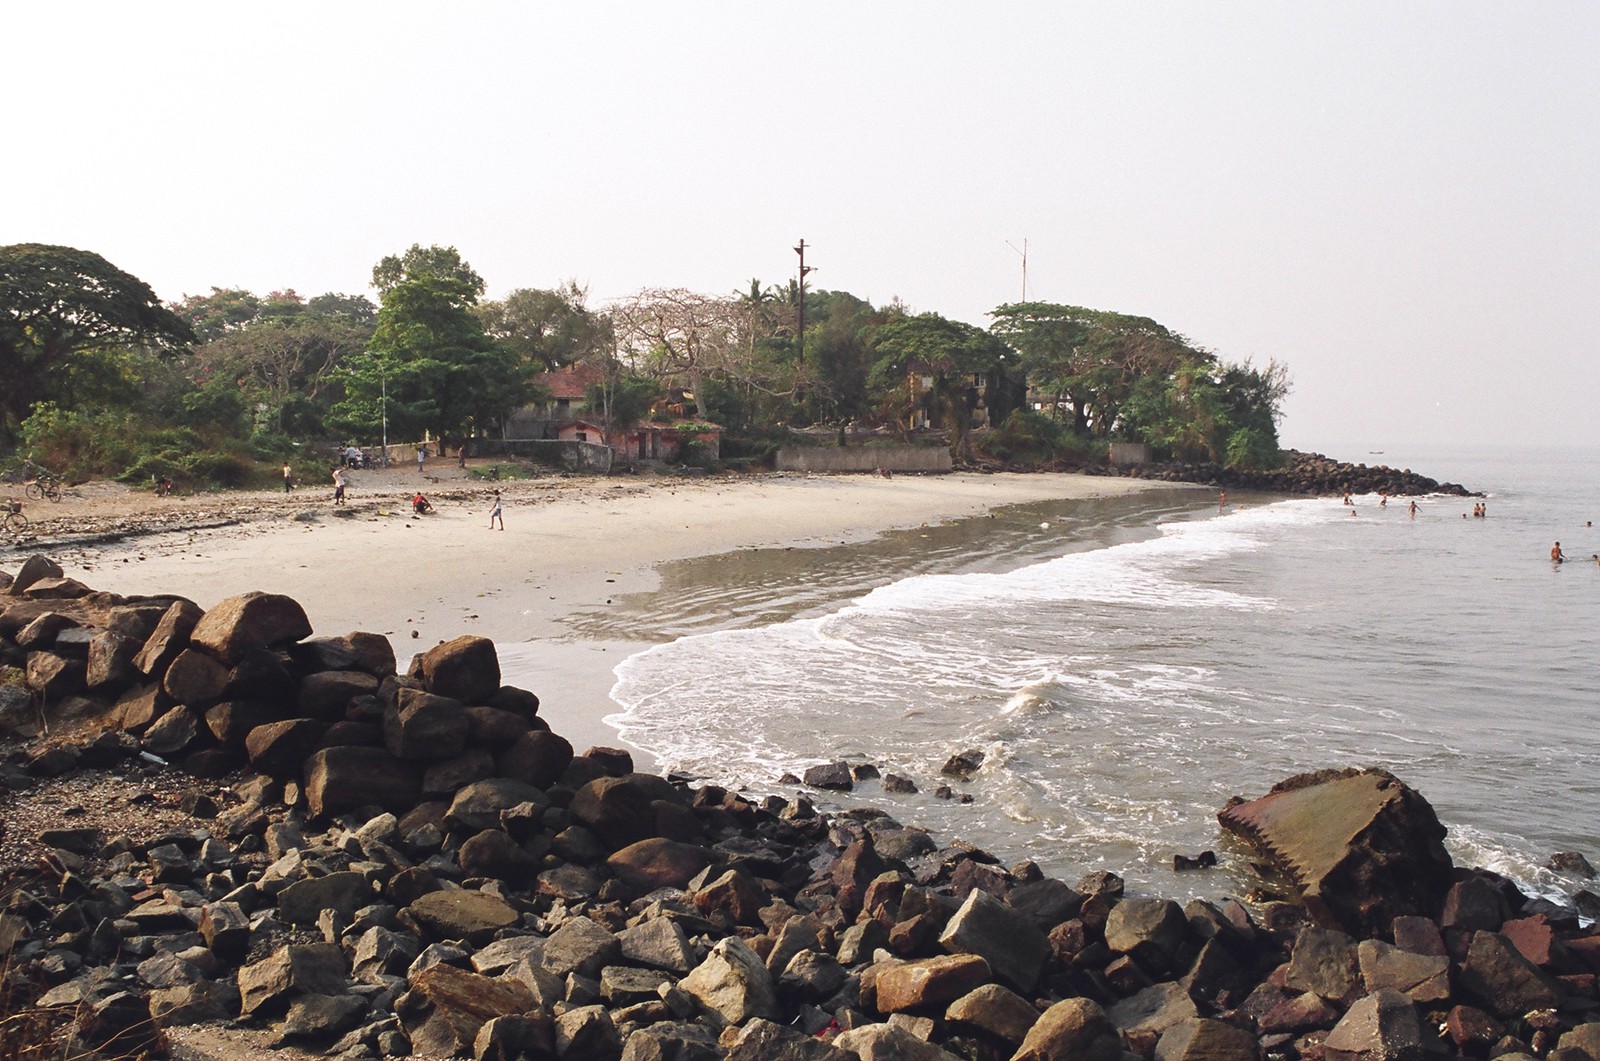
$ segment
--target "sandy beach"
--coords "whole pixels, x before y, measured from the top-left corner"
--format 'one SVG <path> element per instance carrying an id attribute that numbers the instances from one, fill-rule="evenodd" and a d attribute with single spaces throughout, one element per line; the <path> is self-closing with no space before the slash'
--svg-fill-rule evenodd
<path id="1" fill-rule="evenodd" d="M 820 547 L 865 540 L 883 532 L 968 518 L 1014 503 L 1121 496 L 1170 484 L 1072 474 L 964 474 L 895 477 L 798 475 L 596 478 L 559 476 L 504 482 L 504 532 L 487 526 L 492 489 L 447 461 L 419 475 L 414 467 L 351 472 L 348 505 L 335 509 L 330 486 L 164 498 L 96 482 L 69 489 L 60 504 L 29 504 L 41 540 L 0 550 L 0 566 L 13 566 L 30 552 L 44 552 L 92 588 L 124 594 L 177 593 L 207 608 L 229 595 L 255 590 L 287 594 L 300 601 L 321 636 L 365 629 L 389 635 L 403 664 L 413 652 L 467 632 L 489 637 L 501 647 L 506 680 L 540 694 L 549 722 L 580 749 L 616 740 L 604 721 L 613 666 L 634 649 L 652 643 L 649 630 L 627 642 L 598 642 L 569 635 L 566 616 L 603 607 L 621 595 L 653 590 L 657 564 L 750 549 Z M 432 515 L 414 516 L 408 499 L 420 487 L 436 507 Z"/>

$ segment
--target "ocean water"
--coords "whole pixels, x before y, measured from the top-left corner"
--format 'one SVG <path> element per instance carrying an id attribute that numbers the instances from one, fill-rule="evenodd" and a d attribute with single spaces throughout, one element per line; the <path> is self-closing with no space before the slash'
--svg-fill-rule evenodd
<path id="1" fill-rule="evenodd" d="M 1289 774 L 1326 767 L 1383 765 L 1424 793 L 1447 826 L 1457 862 L 1492 867 L 1549 894 L 1580 884 L 1543 867 L 1554 851 L 1578 850 L 1600 864 L 1600 667 L 1596 666 L 1600 533 L 1585 522 L 1600 518 L 1600 452 L 1390 450 L 1365 460 L 1402 466 L 1486 492 L 1487 519 L 1464 518 L 1473 501 L 1451 497 L 1392 499 L 1297 499 L 1238 497 L 1221 513 L 1212 492 L 1165 491 L 1133 500 L 1037 504 L 837 549 L 742 553 L 668 567 L 660 590 L 576 623 L 579 637 L 650 628 L 664 640 L 617 666 L 612 725 L 664 768 L 760 793 L 794 794 L 778 778 L 839 757 L 912 777 L 920 792 L 896 796 L 872 781 L 823 805 L 880 807 L 902 821 L 980 845 L 1008 862 L 1027 857 L 1068 881 L 1097 868 L 1123 873 L 1134 890 L 1177 897 L 1235 894 L 1249 887 L 1246 853 L 1221 834 L 1214 816 L 1231 795 L 1256 796 Z M 984 767 L 966 784 L 941 777 L 941 764 L 968 748 L 985 752 Z M 1171 857 L 1211 849 L 1223 859 L 1215 871 L 1174 874 Z M 1554 566 L 1547 554 L 1558 538 L 1574 562 Z M 942 782 L 971 802 L 934 798 Z"/>

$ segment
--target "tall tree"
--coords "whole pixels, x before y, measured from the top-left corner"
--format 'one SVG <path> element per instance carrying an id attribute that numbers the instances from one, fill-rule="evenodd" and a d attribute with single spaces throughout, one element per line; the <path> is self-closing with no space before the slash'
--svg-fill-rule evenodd
<path id="1" fill-rule="evenodd" d="M 926 408 L 931 417 L 943 420 L 951 432 L 952 455 L 964 459 L 970 458 L 970 423 L 989 376 L 1003 368 L 1009 347 L 995 336 L 979 328 L 932 313 L 897 318 L 877 329 L 871 342 L 879 358 L 872 371 L 875 383 L 889 388 L 898 382 L 904 389 L 899 405 L 908 412 L 917 405 Z M 929 380 L 925 390 L 913 382 L 920 378 Z"/>
<path id="2" fill-rule="evenodd" d="M 610 320 L 586 308 L 587 292 L 573 280 L 555 289 L 516 289 L 502 299 L 481 303 L 476 309 L 487 333 L 516 351 L 535 371 L 548 371 L 590 359 L 611 349 Z"/>
<path id="3" fill-rule="evenodd" d="M 347 358 L 339 375 L 347 396 L 330 411 L 330 421 L 354 433 L 374 434 L 384 415 L 394 437 L 420 438 L 426 430 L 445 437 L 491 426 L 525 399 L 530 381 L 513 351 L 488 336 L 471 308 L 477 294 L 470 284 L 458 278 L 425 273 L 400 281 L 385 292 L 366 357 Z"/>
<path id="4" fill-rule="evenodd" d="M 68 247 L 38 244 L 0 246 L 0 381 L 0 433 L 12 438 L 33 403 L 54 397 L 53 387 L 73 356 L 101 353 L 123 347 L 139 347 L 161 352 L 173 352 L 195 340 L 191 327 L 161 304 L 147 284 L 114 266 L 97 254 Z"/>
<path id="5" fill-rule="evenodd" d="M 476 303 L 486 290 L 484 280 L 460 255 L 455 247 L 428 246 L 414 245 L 401 255 L 387 255 L 375 265 L 372 272 L 372 286 L 384 295 L 404 281 L 429 277 L 452 280 L 461 283 L 468 305 Z"/>
<path id="6" fill-rule="evenodd" d="M 705 379 L 726 366 L 730 349 L 736 345 L 739 313 L 733 300 L 695 293 L 686 289 L 647 289 L 612 305 L 610 310 L 619 350 L 625 352 L 630 363 L 659 380 L 682 379 L 694 400 L 697 416 L 706 416 Z"/>
<path id="7" fill-rule="evenodd" d="M 1215 358 L 1152 319 L 1055 303 L 1029 302 L 1002 305 L 992 312 L 992 330 L 1019 352 L 1030 382 L 1049 396 L 1053 410 L 1070 409 L 1074 431 L 1108 438 L 1116 432 L 1123 408 L 1141 379 L 1170 378 L 1183 366 L 1215 364 Z"/>

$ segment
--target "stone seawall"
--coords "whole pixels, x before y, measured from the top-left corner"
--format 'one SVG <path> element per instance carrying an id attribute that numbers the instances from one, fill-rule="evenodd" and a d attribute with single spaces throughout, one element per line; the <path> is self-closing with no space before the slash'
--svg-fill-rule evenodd
<path id="1" fill-rule="evenodd" d="M 1233 469 L 1213 464 L 1160 463 L 1086 469 L 1088 473 L 1210 485 L 1225 489 L 1319 496 L 1386 494 L 1393 496 L 1421 496 L 1431 494 L 1446 494 L 1456 496 L 1481 496 L 1456 483 L 1441 482 L 1406 469 L 1341 462 L 1322 455 L 1287 451 L 1283 468 L 1260 470 Z"/>
<path id="2" fill-rule="evenodd" d="M 829 473 L 888 471 L 898 473 L 946 473 L 952 470 L 952 461 L 948 449 L 941 446 L 918 446 L 874 444 L 863 447 L 787 446 L 779 449 L 774 456 L 774 468 L 778 471 Z"/>
<path id="3" fill-rule="evenodd" d="M 388 639 L 367 632 L 320 638 L 295 600 L 268 593 L 241 594 L 204 611 L 181 597 L 125 597 L 95 592 L 40 556 L 0 575 L 0 803 L 7 829 L 28 828 L 27 854 L 0 867 L 0 957 L 10 1011 L 34 1014 L 85 1051 L 162 1054 L 161 1028 L 205 1022 L 273 1029 L 274 1041 L 348 1059 L 417 1055 L 487 1059 L 1089 1059 L 1093 1061 L 1400 1061 L 1432 1055 L 1600 1060 L 1600 935 L 1580 921 L 1600 911 L 1600 898 L 1580 889 L 1570 905 L 1530 897 L 1496 874 L 1452 866 L 1428 802 L 1382 770 L 1309 774 L 1221 810 L 1223 825 L 1279 871 L 1278 894 L 1186 904 L 1126 893 L 1117 874 L 1097 871 L 1071 884 L 868 810 L 821 815 L 811 797 L 871 786 L 906 791 L 869 762 L 834 763 L 763 797 L 636 772 L 626 750 L 573 747 L 544 724 L 535 692 L 502 685 L 495 645 L 468 635 L 427 648 L 400 674 Z M 136 809 L 99 807 L 93 790 L 160 777 L 189 787 L 167 810 L 187 823 L 147 834 Z M 984 782 L 966 755 L 946 766 L 953 792 Z M 67 809 L 52 786 L 71 783 L 79 795 Z M 1183 864 L 1215 865 L 1210 851 Z"/>

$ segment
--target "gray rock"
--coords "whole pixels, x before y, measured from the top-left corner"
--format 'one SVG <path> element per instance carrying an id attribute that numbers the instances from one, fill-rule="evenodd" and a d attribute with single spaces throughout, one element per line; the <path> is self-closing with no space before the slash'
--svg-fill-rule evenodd
<path id="1" fill-rule="evenodd" d="M 1503 937 L 1494 932 L 1480 931 L 1472 935 L 1466 959 L 1458 968 L 1457 979 L 1460 986 L 1482 1003 L 1488 1011 L 1502 1018 L 1517 1017 L 1536 1009 L 1554 1008 L 1560 1001 L 1560 992 L 1554 980 L 1527 960 Z"/>
<path id="2" fill-rule="evenodd" d="M 839 1050 L 847 1051 L 863 1061 L 959 1061 L 956 1056 L 931 1043 L 925 1041 L 903 1029 L 890 1024 L 870 1024 L 841 1033 L 835 1037 L 834 1044 Z"/>
<path id="3" fill-rule="evenodd" d="M 575 1008 L 559 1015 L 555 1021 L 555 1039 L 556 1053 L 565 1061 L 597 1061 L 618 1056 L 622 1047 L 620 1035 L 608 1011 L 603 1006 L 591 1005 Z"/>
<path id="4" fill-rule="evenodd" d="M 330 1040 L 361 1025 L 368 1012 L 368 1005 L 362 997 L 348 994 L 335 995 L 306 995 L 292 1000 L 285 1019 L 279 1028 L 279 1042 L 311 1040 L 316 1041 Z"/>
<path id="5" fill-rule="evenodd" d="M 602 969 L 599 976 L 599 995 L 615 1008 L 631 1005 L 639 1002 L 659 999 L 661 986 L 675 984 L 675 978 L 660 970 L 643 969 L 629 966 L 611 965 Z"/>
<path id="6" fill-rule="evenodd" d="M 680 988 L 696 999 L 699 1005 L 730 1023 L 742 1023 L 752 1017 L 776 1018 L 779 1012 L 772 979 L 761 959 L 737 936 L 719 940 L 701 964 L 679 983 Z"/>
<path id="7" fill-rule="evenodd" d="M 466 940 L 486 939 L 496 931 L 516 924 L 519 919 L 517 912 L 499 897 L 481 891 L 461 889 L 430 892 L 416 899 L 406 909 L 406 913 L 418 926 L 439 939 Z"/>
<path id="8" fill-rule="evenodd" d="M 595 921 L 586 917 L 574 917 L 545 940 L 540 961 L 543 967 L 560 978 L 575 972 L 591 979 L 597 977 L 605 966 L 615 964 L 621 953 L 621 944 L 615 935 Z"/>
<path id="9" fill-rule="evenodd" d="M 1363 940 L 1356 947 L 1362 982 L 1369 993 L 1387 989 L 1400 991 L 1417 1003 L 1443 1002 L 1450 998 L 1449 959 L 1444 955 L 1427 955 L 1413 953 L 1377 940 Z"/>
<path id="10" fill-rule="evenodd" d="M 469 724 L 464 705 L 459 700 L 411 689 L 403 688 L 398 691 L 397 707 L 385 714 L 383 723 L 384 745 L 395 757 L 403 760 L 433 762 L 449 759 L 459 754 L 466 746 Z"/>
<path id="11" fill-rule="evenodd" d="M 348 921 L 355 910 L 371 903 L 375 896 L 371 885 L 362 873 L 351 871 L 339 871 L 316 877 L 309 877 L 291 884 L 277 895 L 277 905 L 280 918 L 293 925 L 316 925 L 320 913 L 325 910 L 335 911 L 343 921 Z"/>
<path id="12" fill-rule="evenodd" d="M 620 1061 L 723 1061 L 726 1055 L 712 1030 L 701 1024 L 677 1022 L 664 1022 L 636 1030 L 627 1037 Z"/>
<path id="13" fill-rule="evenodd" d="M 1094 1001 L 1084 998 L 1071 998 L 1053 1005 L 1043 1013 L 1025 1038 L 1021 1047 L 1013 1056 L 1012 1061 L 1060 1061 L 1065 1058 L 1074 1061 L 1121 1061 L 1123 1053 L 1121 1036 L 1104 1011 Z"/>
<path id="14" fill-rule="evenodd" d="M 939 936 L 939 943 L 949 953 L 979 954 L 988 962 L 995 975 L 1020 991 L 1030 992 L 1037 982 L 1050 948 L 1047 936 L 1029 920 L 980 889 L 973 889 Z"/>
<path id="15" fill-rule="evenodd" d="M 1025 998 L 999 984 L 987 984 L 979 987 L 951 1003 L 944 1015 L 946 1020 L 975 1027 L 1015 1045 L 1020 1045 L 1040 1016 L 1039 1011 Z"/>
<path id="16" fill-rule="evenodd" d="M 204 980 L 151 991 L 149 999 L 150 1017 L 163 1027 L 175 1027 L 231 1020 L 240 1014 L 240 993 L 237 985 L 225 981 Z"/>
<path id="17" fill-rule="evenodd" d="M 685 931 L 674 920 L 664 917 L 657 917 L 626 928 L 616 934 L 623 958 L 632 963 L 683 975 L 689 972 L 695 963 Z"/>
<path id="18" fill-rule="evenodd" d="M 1310 991 L 1327 1000 L 1337 1002 L 1347 1000 L 1360 993 L 1361 980 L 1355 943 L 1348 935 L 1338 930 L 1307 926 L 1302 928 L 1294 944 L 1284 982 L 1287 988 L 1294 991 Z"/>
<path id="19" fill-rule="evenodd" d="M 841 762 L 811 766 L 805 770 L 803 777 L 804 784 L 810 787 L 830 790 L 849 791 L 853 789 L 853 779 L 849 764 Z"/>
<path id="20" fill-rule="evenodd" d="M 1146 988 L 1127 998 L 1121 1000 L 1106 1011 L 1106 1016 L 1118 1028 L 1127 1033 L 1153 1032 L 1159 1034 L 1184 1021 L 1196 1018 L 1200 1015 L 1194 1002 L 1179 983 L 1159 983 Z"/>
<path id="21" fill-rule="evenodd" d="M 1155 1061 L 1257 1061 L 1260 1051 L 1255 1036 L 1242 1028 L 1215 1019 L 1198 1018 L 1180 1022 L 1161 1035 L 1156 1047 Z"/>
<path id="22" fill-rule="evenodd" d="M 246 1017 L 271 1015 L 286 1008 L 292 996 L 311 994 L 343 994 L 348 985 L 343 955 L 337 947 L 329 944 L 286 945 L 266 959 L 241 968 L 237 974 L 241 999 L 240 1016 Z"/>
<path id="23" fill-rule="evenodd" d="M 1104 929 L 1107 946 L 1116 953 L 1130 955 L 1150 972 L 1163 973 L 1170 969 L 1187 932 L 1188 922 L 1180 906 L 1169 900 L 1154 898 L 1132 898 L 1123 900 L 1111 908 Z"/>
<path id="24" fill-rule="evenodd" d="M 738 1032 L 728 1050 L 727 1061 L 855 1061 L 857 1055 L 843 1051 L 793 1027 L 758 1018 L 748 1022 Z"/>
<path id="25" fill-rule="evenodd" d="M 1355 1002 L 1330 1032 L 1324 1043 L 1324 1053 L 1328 1061 L 1416 1061 L 1423 1056 L 1422 1028 L 1416 1009 L 1405 995 L 1395 991 L 1383 990 L 1368 995 Z"/>

